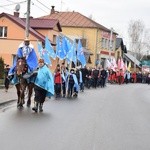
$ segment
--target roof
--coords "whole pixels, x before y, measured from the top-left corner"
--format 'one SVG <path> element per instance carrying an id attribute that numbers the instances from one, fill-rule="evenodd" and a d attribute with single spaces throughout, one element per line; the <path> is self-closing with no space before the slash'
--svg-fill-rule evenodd
<path id="1" fill-rule="evenodd" d="M 125 44 L 124 47 L 124 53 L 127 53 L 127 48 Z"/>
<path id="2" fill-rule="evenodd" d="M 38 39 L 42 41 L 46 40 L 45 39 L 45 36 L 44 36 L 35 30 L 35 29 L 39 28 L 38 29 L 44 28 L 46 29 L 50 28 L 48 29 L 53 29 L 55 26 L 56 24 L 61 32 L 62 31 L 58 20 L 54 19 L 50 20 L 52 19 L 44 19 L 30 18 L 30 23 L 29 32 L 33 35 Z M 26 25 L 25 18 L 20 18 L 13 15 L 12 15 L 5 13 L 1 13 L 0 15 L 0 19 L 2 17 L 6 17 L 18 25 L 22 28 L 25 29 Z"/>
<path id="3" fill-rule="evenodd" d="M 126 47 L 123 42 L 123 39 L 121 38 L 116 38 L 116 48 L 117 50 L 120 46 L 122 50 L 124 53 L 127 53 L 127 51 Z"/>
<path id="4" fill-rule="evenodd" d="M 140 61 L 139 61 L 132 55 L 127 53 L 125 54 L 124 52 L 124 56 L 128 58 L 129 59 L 131 60 L 129 61 L 135 62 L 135 63 L 139 68 L 140 66 Z"/>
<path id="5" fill-rule="evenodd" d="M 1 15 L 0 13 L 0 19 L 2 17 L 6 17 L 18 25 L 22 28 L 25 29 L 25 26 L 26 24 L 24 20 L 18 17 L 16 17 L 12 15 L 6 13 L 2 13 Z M 44 41 L 42 40 L 44 40 L 44 36 L 34 30 L 30 27 L 29 30 L 29 32 L 39 39 L 40 40 Z"/>
<path id="6" fill-rule="evenodd" d="M 122 38 L 116 38 L 116 49 L 118 49 L 122 44 L 123 46 L 123 42 Z"/>
<path id="7" fill-rule="evenodd" d="M 49 19 L 35 18 L 30 18 L 30 27 L 36 29 L 53 29 L 56 25 L 61 33 L 62 30 L 58 19 Z M 25 21 L 25 18 L 22 19 Z"/>
<path id="8" fill-rule="evenodd" d="M 54 19 L 58 19 L 62 27 L 79 27 L 86 28 L 84 27 L 93 28 L 99 28 L 106 31 L 110 32 L 111 30 L 107 28 L 100 24 L 99 24 L 91 19 L 83 15 L 78 12 L 74 12 L 75 11 L 71 12 L 56 12 L 42 17 L 40 18 Z"/>

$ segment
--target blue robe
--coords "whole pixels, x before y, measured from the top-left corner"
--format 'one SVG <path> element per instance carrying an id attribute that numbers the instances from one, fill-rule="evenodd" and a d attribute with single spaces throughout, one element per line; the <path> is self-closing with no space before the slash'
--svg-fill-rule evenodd
<path id="1" fill-rule="evenodd" d="M 73 77 L 74 83 L 74 87 L 75 87 L 78 93 L 79 89 L 79 86 L 77 76 L 73 73 L 68 73 L 67 78 L 68 79 L 69 75 L 72 75 Z M 68 81 L 67 79 L 66 82 L 66 88 L 68 91 Z"/>
<path id="2" fill-rule="evenodd" d="M 24 47 L 19 47 L 18 52 L 17 50 L 16 58 L 15 58 L 13 66 L 11 67 L 9 71 L 9 75 L 16 73 L 15 72 L 16 65 L 17 63 L 17 59 L 18 57 L 23 58 L 21 57 L 26 57 L 26 61 L 28 66 L 28 72 L 33 72 L 38 66 L 38 61 L 34 48 L 30 47 L 28 47 L 28 49 L 26 53 L 24 55 L 23 50 Z"/>
<path id="3" fill-rule="evenodd" d="M 49 68 L 45 65 L 44 66 L 38 69 L 37 77 L 36 77 L 35 81 L 35 85 L 36 85 L 46 90 L 47 92 L 46 96 L 48 97 L 52 97 L 50 96 L 54 95 L 54 81 L 53 76 Z"/>
<path id="4" fill-rule="evenodd" d="M 73 73 L 74 84 L 74 88 L 75 86 L 78 93 L 79 89 L 79 88 L 77 76 L 74 74 Z"/>

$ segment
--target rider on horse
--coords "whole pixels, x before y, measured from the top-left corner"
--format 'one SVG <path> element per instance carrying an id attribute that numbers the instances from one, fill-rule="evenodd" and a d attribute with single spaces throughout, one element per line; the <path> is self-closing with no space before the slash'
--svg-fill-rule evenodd
<path id="1" fill-rule="evenodd" d="M 33 47 L 34 46 L 30 44 L 30 40 L 27 38 L 26 38 L 23 43 L 20 44 L 16 55 L 16 58 L 13 65 L 10 70 L 8 76 L 9 74 L 9 76 L 12 81 L 13 76 L 14 78 L 16 68 L 17 60 L 20 58 L 25 58 L 26 60 L 27 65 L 28 67 L 28 71 L 26 72 L 31 73 L 35 70 L 36 70 L 36 69 L 38 65 L 38 61 L 35 51 Z"/>

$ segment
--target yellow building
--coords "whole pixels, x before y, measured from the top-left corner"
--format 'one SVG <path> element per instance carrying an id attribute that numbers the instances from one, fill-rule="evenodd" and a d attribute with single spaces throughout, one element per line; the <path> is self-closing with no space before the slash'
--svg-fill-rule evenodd
<path id="1" fill-rule="evenodd" d="M 51 12 L 49 15 L 41 17 L 41 18 L 52 19 L 58 19 L 62 28 L 62 33 L 68 37 L 76 40 L 77 42 L 80 38 L 81 39 L 82 45 L 89 53 L 90 54 L 92 53 L 91 57 L 87 61 L 88 66 L 91 66 L 100 65 L 100 61 L 102 65 L 104 64 L 104 60 L 109 57 L 112 56 L 114 57 L 115 56 L 116 36 L 118 34 L 109 29 L 96 22 L 89 18 L 77 12 L 61 12 L 55 11 L 54 6 L 52 6 Z"/>

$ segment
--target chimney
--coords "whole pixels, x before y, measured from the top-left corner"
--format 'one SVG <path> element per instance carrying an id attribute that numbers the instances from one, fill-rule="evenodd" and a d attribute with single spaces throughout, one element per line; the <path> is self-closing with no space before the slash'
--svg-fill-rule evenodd
<path id="1" fill-rule="evenodd" d="M 14 12 L 14 16 L 17 17 L 19 17 L 19 12 Z"/>
<path id="2" fill-rule="evenodd" d="M 51 14 L 55 13 L 55 8 L 54 10 L 55 6 L 50 6 L 52 7 L 51 10 Z"/>

